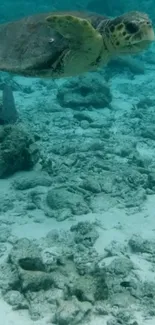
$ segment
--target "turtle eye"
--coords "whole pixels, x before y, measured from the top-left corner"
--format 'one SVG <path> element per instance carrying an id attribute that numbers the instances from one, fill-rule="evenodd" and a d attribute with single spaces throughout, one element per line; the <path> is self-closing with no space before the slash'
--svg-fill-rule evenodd
<path id="1" fill-rule="evenodd" d="M 138 27 L 135 23 L 131 22 L 127 23 L 126 24 L 126 29 L 129 33 L 133 34 L 137 32 L 138 32 L 139 28 Z"/>

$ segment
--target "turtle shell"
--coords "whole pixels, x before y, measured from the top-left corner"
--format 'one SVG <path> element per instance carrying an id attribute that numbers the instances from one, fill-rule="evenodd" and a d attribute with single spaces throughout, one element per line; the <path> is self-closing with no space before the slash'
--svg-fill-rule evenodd
<path id="1" fill-rule="evenodd" d="M 53 30 L 47 25 L 46 17 L 53 13 L 53 12 L 30 16 L 10 23 L 0 24 L 0 70 L 26 76 L 43 77 L 52 77 L 53 70 L 59 69 L 59 59 L 62 55 L 69 47 L 69 41 Z M 85 12 L 67 12 L 70 14 L 83 18 L 90 19 L 93 27 L 97 28 L 100 22 L 106 18 L 97 14 Z M 66 12 L 58 12 L 59 16 L 61 14 L 66 14 Z"/>

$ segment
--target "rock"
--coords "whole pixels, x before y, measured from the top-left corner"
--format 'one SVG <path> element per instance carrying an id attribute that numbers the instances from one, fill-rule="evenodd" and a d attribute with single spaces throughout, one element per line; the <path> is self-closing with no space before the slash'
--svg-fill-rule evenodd
<path id="1" fill-rule="evenodd" d="M 81 185 L 81 187 L 93 193 L 100 193 L 101 191 L 101 187 L 97 180 L 93 178 L 89 177 L 88 179 L 85 179 Z"/>
<path id="2" fill-rule="evenodd" d="M 67 189 L 63 188 L 53 188 L 48 191 L 46 200 L 49 207 L 53 210 L 62 210 L 65 208 L 70 209 L 73 214 L 78 215 L 85 214 L 89 212 L 89 209 L 87 204 L 84 200 L 83 195 L 78 193 L 72 192 Z"/>
<path id="3" fill-rule="evenodd" d="M 67 325 L 71 324 L 73 325 L 80 324 L 83 322 L 84 318 L 89 312 L 91 309 L 91 304 L 87 303 L 81 303 L 76 300 L 77 299 L 72 299 L 72 300 L 60 302 L 58 309 L 55 315 L 55 322 L 59 325 Z"/>
<path id="4" fill-rule="evenodd" d="M 15 267 L 16 267 L 18 275 L 20 279 L 20 285 L 23 291 L 24 292 L 29 290 L 34 291 L 42 290 L 43 289 L 45 290 L 53 284 L 53 279 L 52 274 L 46 272 L 45 267 L 43 263 L 41 253 L 39 249 L 36 244 L 32 242 L 27 239 L 22 239 L 18 241 L 17 242 L 12 249 L 9 255 L 9 262 Z"/>
<path id="5" fill-rule="evenodd" d="M 14 125 L 7 125 L 9 126 L 0 127 L 0 178 L 4 178 L 9 176 L 13 174 L 18 171 L 25 170 L 29 170 L 35 165 L 39 158 L 39 152 L 37 148 L 33 138 L 27 133 L 22 129 L 24 128 Z"/>
<path id="6" fill-rule="evenodd" d="M 14 246 L 13 247 L 9 255 L 9 261 L 18 268 L 29 271 L 44 271 L 45 269 L 44 265 L 42 261 L 41 253 L 39 249 L 36 244 L 25 238 L 18 240 Z"/>
<path id="7" fill-rule="evenodd" d="M 149 124 L 151 125 L 145 127 L 145 128 L 141 130 L 141 136 L 145 139 L 155 140 L 155 129 L 154 125 L 153 125 Z"/>
<path id="8" fill-rule="evenodd" d="M 50 272 L 54 270 L 58 269 L 59 263 L 60 265 L 61 256 L 62 252 L 56 247 L 52 246 L 52 247 L 45 248 L 42 252 L 42 254 L 41 252 L 43 262 L 45 266 L 46 271 Z"/>
<path id="9" fill-rule="evenodd" d="M 7 292 L 4 296 L 5 301 L 13 307 L 13 310 L 26 309 L 28 309 L 28 304 L 26 300 L 22 294 L 18 291 L 14 290 L 10 290 L 12 291 Z"/>
<path id="10" fill-rule="evenodd" d="M 19 290 L 20 286 L 20 281 L 19 276 L 15 267 L 11 265 L 10 267 L 9 263 L 5 263 L 0 265 L 0 287 L 2 291 L 3 295 L 4 294 L 11 290 Z"/>
<path id="11" fill-rule="evenodd" d="M 112 101 L 112 97 L 109 86 L 107 85 L 105 81 L 103 81 L 101 76 L 97 74 L 95 76 L 91 75 L 83 77 L 83 76 L 75 79 L 74 81 L 67 81 L 61 89 L 59 89 L 57 97 L 58 101 L 62 107 L 69 107 L 73 109 L 86 108 L 90 109 L 89 108 L 93 107 L 98 109 L 101 108 L 108 107 Z"/>
<path id="12" fill-rule="evenodd" d="M 117 276 L 121 276 L 125 277 L 130 274 L 131 270 L 135 269 L 134 268 L 134 266 L 132 262 L 129 258 L 121 257 L 116 257 L 110 264 L 106 269 L 108 273 L 115 274 Z"/>
<path id="13" fill-rule="evenodd" d="M 13 187 L 18 190 L 25 190 L 37 187 L 38 186 L 44 186 L 46 187 L 51 186 L 52 181 L 50 177 L 49 177 L 47 173 L 41 172 L 33 172 L 24 176 L 22 175 L 17 176 L 15 180 L 12 183 Z"/>
<path id="14" fill-rule="evenodd" d="M 95 230 L 95 226 L 88 222 L 79 222 L 79 223 L 73 226 L 71 226 L 70 230 L 75 233 L 74 238 L 74 239 L 77 244 L 82 244 L 86 247 L 92 246 L 94 245 L 96 241 L 99 236 L 98 232 Z"/>
<path id="15" fill-rule="evenodd" d="M 54 285 L 53 275 L 52 273 L 48 273 L 39 271 L 30 271 L 19 269 L 19 274 L 21 286 L 23 293 L 24 293 L 28 291 L 33 291 L 31 292 L 38 291 L 45 290 L 45 291 L 52 287 L 53 283 Z"/>
<path id="16" fill-rule="evenodd" d="M 127 253 L 127 247 L 122 244 L 118 242 L 113 240 L 113 241 L 104 248 L 104 251 L 107 253 L 105 253 L 107 257 L 116 256 L 126 255 Z"/>
<path id="17" fill-rule="evenodd" d="M 96 284 L 93 277 L 88 275 L 89 276 L 82 276 L 76 279 L 73 284 L 69 284 L 68 287 L 68 294 L 72 296 L 76 296 L 77 299 L 82 302 L 83 301 L 87 301 L 93 303 L 95 302 L 95 300 Z"/>
<path id="18" fill-rule="evenodd" d="M 11 229 L 9 227 L 5 226 L 0 226 L 0 242 L 7 242 L 9 238 L 11 235 Z"/>
<path id="19" fill-rule="evenodd" d="M 0 212 L 3 213 L 9 211 L 7 210 L 12 210 L 14 208 L 14 204 L 15 198 L 13 192 L 12 195 L 8 195 L 7 193 L 0 193 Z"/>
<path id="20" fill-rule="evenodd" d="M 134 253 L 144 253 L 155 254 L 155 241 L 146 239 L 144 239 L 139 235 L 134 234 L 130 239 L 128 243 L 128 244 Z"/>
<path id="21" fill-rule="evenodd" d="M 86 122 L 91 123 L 94 121 L 87 113 L 81 112 L 76 113 L 74 114 L 74 118 L 81 122 L 84 121 L 88 121 Z"/>

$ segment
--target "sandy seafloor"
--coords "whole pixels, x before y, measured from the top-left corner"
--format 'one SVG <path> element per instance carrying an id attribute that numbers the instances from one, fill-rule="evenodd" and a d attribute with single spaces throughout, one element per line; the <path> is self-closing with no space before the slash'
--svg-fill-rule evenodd
<path id="1" fill-rule="evenodd" d="M 78 221 L 85 220 L 93 221 L 100 220 L 106 230 L 100 229 L 99 232 L 100 235 L 95 246 L 99 253 L 103 253 L 104 247 L 108 245 L 112 240 L 116 240 L 117 242 L 122 243 L 130 238 L 132 234 L 140 234 L 145 238 L 154 239 L 155 225 L 155 196 L 151 196 L 145 206 L 142 212 L 130 216 L 123 211 L 118 209 L 110 209 L 107 213 L 90 214 L 78 217 Z M 43 223 L 38 224 L 28 221 L 21 225 L 20 221 L 15 223 L 12 228 L 12 233 L 19 238 L 21 237 L 34 238 L 39 238 L 46 235 L 50 229 L 54 228 L 59 229 L 68 229 L 73 223 L 73 221 L 65 221 L 61 223 L 54 220 L 45 219 Z M 1 299 L 0 304 L 1 317 L 0 324 L 9 325 L 40 325 L 51 324 L 50 319 L 51 317 L 36 321 L 31 321 L 27 311 L 12 311 L 12 308 Z M 130 256 L 137 267 L 141 275 L 142 279 L 150 279 L 155 281 L 155 274 L 149 271 L 150 266 L 144 260 L 134 256 Z M 135 312 L 136 317 L 139 325 L 155 325 L 155 317 L 150 317 L 150 319 L 143 318 L 143 312 L 138 311 L 137 313 Z M 107 321 L 108 317 L 95 317 L 88 323 L 82 323 L 85 325 L 107 325 Z"/>
<path id="2" fill-rule="evenodd" d="M 148 194 L 144 202 L 142 201 L 139 206 L 132 209 L 125 207 L 122 203 L 117 204 L 109 195 L 107 203 L 105 197 L 100 194 L 95 201 L 95 207 L 93 211 L 86 214 L 79 215 L 75 215 L 71 218 L 63 221 L 58 221 L 54 218 L 50 218 L 45 215 L 43 209 L 35 209 L 31 211 L 26 211 L 24 207 L 28 196 L 16 192 L 11 183 L 19 177 L 33 177 L 33 173 L 36 173 L 39 168 L 37 164 L 34 171 L 18 173 L 7 179 L 0 180 L 1 201 L 5 195 L 15 201 L 14 208 L 0 214 L 1 225 L 11 228 L 11 235 L 20 238 L 26 237 L 30 239 L 39 239 L 46 236 L 51 229 L 68 230 L 74 224 L 81 221 L 97 222 L 99 226 L 97 228 L 99 236 L 95 243 L 95 247 L 99 254 L 104 254 L 104 247 L 106 247 L 114 240 L 123 245 L 135 234 L 139 235 L 145 239 L 154 241 L 155 237 L 155 193 Z M 15 91 L 15 98 L 19 112 L 22 112 L 24 123 L 32 126 L 34 121 L 34 131 L 40 133 L 41 138 L 43 134 L 44 141 L 39 143 L 39 146 L 49 146 L 50 141 L 56 140 L 52 124 L 50 127 L 55 112 L 44 111 L 44 105 L 48 106 L 52 101 L 56 90 L 51 91 L 45 87 L 38 86 L 38 81 L 16 77 L 15 80 L 24 88 L 29 86 L 33 88 L 33 93 L 26 93 L 19 91 Z M 130 111 L 139 98 L 147 96 L 151 96 L 155 102 L 154 83 L 155 70 L 148 66 L 144 75 L 139 75 L 131 76 L 126 73 L 121 76 L 116 75 L 111 81 L 111 89 L 113 96 L 112 106 L 114 107 L 112 112 L 115 116 L 112 132 L 116 135 L 120 126 L 126 119 L 130 125 Z M 20 310 L 14 311 L 1 297 L 0 304 L 0 325 L 40 325 L 53 324 L 50 320 L 50 316 L 46 315 L 43 319 L 32 321 L 27 310 Z M 130 258 L 136 266 L 136 270 L 142 280 L 153 281 L 155 284 L 155 274 L 153 270 L 151 272 L 151 262 L 146 261 L 144 256 L 139 254 L 130 253 Z M 137 144 L 140 154 L 144 157 L 148 156 L 150 160 L 155 161 L 155 140 L 137 140 Z M 143 314 L 143 310 L 138 309 L 134 311 L 137 322 L 132 325 L 155 325 L 155 316 L 147 316 Z M 81 325 L 107 325 L 108 315 L 96 316 L 93 315 L 89 321 L 81 323 Z M 104 109 L 87 112 L 95 116 L 102 124 L 102 118 L 104 118 Z M 5 260 L 11 247 L 7 241 L 2 243 L 7 247 L 5 253 L 1 258 L 1 263 Z M 75 137 L 86 130 L 81 131 L 80 127 L 75 125 Z M 60 132 L 60 139 L 63 134 L 63 113 L 62 116 L 62 126 L 58 129 Z M 151 114 L 152 107 L 149 112 L 146 107 L 144 115 Z M 69 117 L 73 114 L 71 109 L 67 111 Z M 98 140 L 98 133 L 93 130 L 95 135 Z M 109 116 L 112 113 L 107 110 L 106 114 Z M 52 120 L 48 125 L 46 119 Z M 145 118 L 142 125 L 145 129 Z M 64 81 L 59 81 L 58 84 L 63 84 Z M 44 187 L 43 192 L 49 189 Z M 27 117 L 30 118 L 27 124 Z M 154 107 L 154 117 L 155 115 L 155 105 Z M 65 136 L 67 131 L 65 127 Z M 36 106 L 40 109 L 37 111 Z M 31 115 L 33 119 L 30 121 Z M 130 132 L 128 135 L 130 140 Z M 114 325 L 118 325 L 117 321 Z M 46 156 L 46 149 L 44 153 Z"/>

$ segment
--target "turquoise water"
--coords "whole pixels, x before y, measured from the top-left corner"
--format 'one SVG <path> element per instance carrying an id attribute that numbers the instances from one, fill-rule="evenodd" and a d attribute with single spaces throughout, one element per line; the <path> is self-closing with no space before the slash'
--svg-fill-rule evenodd
<path id="1" fill-rule="evenodd" d="M 155 319 L 155 194 L 155 64 L 153 35 L 154 17 L 154 1 L 104 1 L 98 0 L 58 1 L 8 1 L 0 5 L 0 183 L 0 325 L 155 325 Z M 57 10 L 80 10 L 88 20 L 88 11 L 92 11 L 94 16 L 92 26 L 102 34 L 104 42 L 100 44 L 93 35 L 89 44 L 88 35 L 84 38 L 85 28 L 72 24 L 71 35 L 68 41 L 68 28 L 66 38 L 49 26 L 45 27 L 45 17 Z M 143 11 L 149 18 L 132 14 L 116 20 L 110 26 L 114 26 L 118 21 L 119 45 L 109 30 L 104 30 L 102 18 L 96 15 L 103 15 L 112 19 L 134 10 Z M 109 62 L 89 71 L 88 66 L 92 67 L 104 58 L 106 50 L 111 53 Z M 130 55 L 121 56 L 117 46 L 125 52 L 130 49 Z M 139 53 L 133 53 L 133 42 L 140 49 Z M 128 27 L 123 35 L 122 22 Z M 32 18 L 21 20 L 31 14 Z M 63 75 L 70 70 L 69 77 Z M 38 22 L 37 13 L 41 14 Z M 123 39 L 129 35 L 131 39 Z M 148 43 L 141 42 L 141 38 Z"/>

